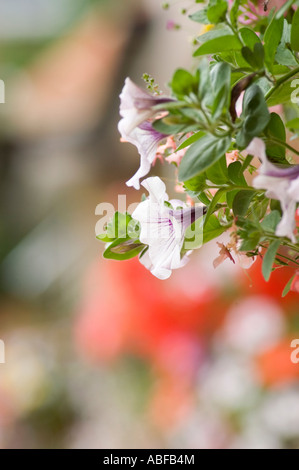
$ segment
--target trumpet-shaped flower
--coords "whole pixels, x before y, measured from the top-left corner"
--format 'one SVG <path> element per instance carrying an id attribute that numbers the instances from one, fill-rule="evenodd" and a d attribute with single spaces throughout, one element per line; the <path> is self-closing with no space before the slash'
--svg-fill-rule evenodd
<path id="1" fill-rule="evenodd" d="M 150 122 L 146 121 L 134 129 L 133 129 L 129 136 L 127 136 L 127 141 L 131 143 L 136 146 L 138 151 L 140 155 L 140 167 L 130 180 L 127 181 L 127 186 L 132 186 L 136 189 L 140 189 L 140 179 L 147 175 L 149 173 L 151 166 L 155 160 L 158 148 L 161 141 L 167 136 L 155 130 L 152 126 Z M 122 120 L 119 125 L 119 130 L 122 131 Z"/>
<path id="2" fill-rule="evenodd" d="M 143 122 L 153 117 L 158 112 L 153 108 L 157 105 L 173 101 L 173 99 L 166 97 L 153 96 L 148 93 L 137 86 L 130 78 L 126 78 L 124 86 L 120 95 L 120 114 L 122 118 L 119 124 L 121 128 L 120 132 L 121 132 L 123 138 L 127 139 L 133 129 L 139 126 Z"/>
<path id="3" fill-rule="evenodd" d="M 133 186 L 139 190 L 139 180 L 148 173 L 155 158 L 156 152 L 159 144 L 166 136 L 154 130 L 148 120 L 154 117 L 157 111 L 154 106 L 172 101 L 173 99 L 166 97 L 153 96 L 140 88 L 127 77 L 123 90 L 120 95 L 120 114 L 122 118 L 119 122 L 118 128 L 123 140 L 134 144 L 137 148 L 141 158 L 140 167 L 136 174 L 127 183 L 128 186 Z"/>
<path id="4" fill-rule="evenodd" d="M 185 265 L 188 260 L 188 255 L 181 257 L 181 252 L 187 227 L 191 224 L 199 217 L 203 215 L 203 207 L 189 207 L 181 201 L 175 200 L 168 200 L 165 185 L 158 177 L 149 177 L 141 183 L 149 193 L 149 197 L 138 205 L 132 215 L 140 224 L 140 241 L 149 247 L 147 251 L 141 256 L 140 260 L 143 265 L 152 272 L 153 275 L 160 279 L 167 279 L 171 275 L 172 269 L 176 269 Z"/>
<path id="5" fill-rule="evenodd" d="M 295 165 L 284 169 L 279 168 L 271 163 L 267 158 L 265 144 L 260 138 L 254 138 L 247 149 L 248 153 L 252 154 L 260 159 L 262 163 L 259 169 L 259 175 L 253 180 L 253 186 L 258 189 L 265 189 L 267 197 L 279 200 L 281 204 L 283 215 L 281 220 L 276 229 L 276 235 L 282 237 L 289 237 L 295 244 L 296 238 L 294 234 L 295 226 L 295 221 L 296 203 L 299 202 L 299 165 Z"/>

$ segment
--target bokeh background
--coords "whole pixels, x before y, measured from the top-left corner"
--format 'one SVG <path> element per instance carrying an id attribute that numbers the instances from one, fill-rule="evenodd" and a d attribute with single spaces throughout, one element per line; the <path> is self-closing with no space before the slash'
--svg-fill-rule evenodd
<path id="1" fill-rule="evenodd" d="M 188 266 L 174 273 L 169 281 L 158 281 L 135 260 L 120 263 L 101 259 L 102 245 L 95 239 L 96 207 L 103 200 L 117 205 L 117 194 L 127 194 L 128 202 L 140 201 L 140 194 L 126 187 L 124 183 L 138 168 L 138 155 L 133 145 L 120 144 L 117 130 L 119 95 L 126 75 L 140 84 L 143 72 L 150 73 L 165 92 L 172 73 L 179 66 L 192 67 L 191 42 L 200 25 L 188 21 L 180 10 L 194 2 L 173 2 L 169 10 L 163 10 L 158 0 L 0 0 L 0 77 L 5 83 L 6 104 L 0 104 L 0 216 L 0 338 L 5 342 L 6 364 L 0 364 L 0 448 L 299 448 L 299 365 L 291 362 L 290 340 L 299 337 L 299 296 L 291 293 L 282 301 L 281 292 L 290 275 L 289 269 L 277 270 L 267 284 L 262 279 L 258 260 L 248 272 L 227 260 L 215 270 L 212 265 L 220 250 L 214 241 L 194 254 Z M 154 171 L 172 186 L 176 175 L 171 167 L 158 161 Z M 171 29 L 172 22 L 181 24 L 180 30 Z"/>

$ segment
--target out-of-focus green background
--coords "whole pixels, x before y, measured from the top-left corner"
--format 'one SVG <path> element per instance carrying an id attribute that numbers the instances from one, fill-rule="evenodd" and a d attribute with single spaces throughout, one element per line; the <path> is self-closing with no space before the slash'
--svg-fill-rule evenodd
<path id="1" fill-rule="evenodd" d="M 156 0 L 0 0 L 0 78 L 5 82 L 5 104 L 0 104 L 0 206 L 1 214 L 0 237 L 0 337 L 5 343 L 5 364 L 0 364 L 0 448 L 247 448 L 297 448 L 299 444 L 299 365 L 291 362 L 290 340 L 299 337 L 299 297 L 292 293 L 282 301 L 279 295 L 290 273 L 278 270 L 267 285 L 261 278 L 259 260 L 247 274 L 228 260 L 215 271 L 212 264 L 219 250 L 214 241 L 194 255 L 189 265 L 164 282 L 156 280 L 136 260 L 120 263 L 101 259 L 102 245 L 95 239 L 96 207 L 103 200 L 117 205 L 117 194 L 127 194 L 128 202 L 140 201 L 140 194 L 124 185 L 138 167 L 138 154 L 130 144 L 120 144 L 117 130 L 119 95 L 126 75 L 142 85 L 141 75 L 150 72 L 165 92 L 172 73 L 179 66 L 192 67 L 191 42 L 199 27 L 180 14 L 181 9 L 192 2 L 175 2 L 166 12 Z M 154 170 L 172 187 L 176 175 L 169 165 L 158 162 Z M 179 31 L 167 30 L 169 20 L 183 25 Z"/>

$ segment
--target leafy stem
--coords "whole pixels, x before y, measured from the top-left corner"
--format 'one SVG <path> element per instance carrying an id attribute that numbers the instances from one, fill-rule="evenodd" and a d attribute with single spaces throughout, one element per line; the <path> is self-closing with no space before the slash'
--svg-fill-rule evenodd
<path id="1" fill-rule="evenodd" d="M 283 245 L 298 253 L 299 253 L 299 246 L 298 244 L 294 244 L 284 237 L 284 238 L 279 237 L 273 234 L 268 232 L 264 232 L 265 236 L 270 239 L 273 240 L 277 240 L 277 239 L 281 240 L 282 245 Z"/>
<path id="2" fill-rule="evenodd" d="M 294 148 L 286 142 L 285 142 L 273 137 L 270 138 L 272 139 L 266 139 L 266 141 L 271 142 L 273 142 L 277 144 L 286 148 L 297 155 L 299 155 L 299 151 Z"/>
<path id="3" fill-rule="evenodd" d="M 268 91 L 265 96 L 265 99 L 268 100 L 276 90 L 280 86 L 285 82 L 291 78 L 298 73 L 299 73 L 299 67 L 296 67 L 296 68 L 292 70 L 283 76 L 278 79 L 277 80 L 275 85 L 269 90 Z"/>
<path id="4" fill-rule="evenodd" d="M 228 18 L 226 18 L 225 21 L 228 26 L 231 30 L 242 46 L 244 46 L 245 45 L 239 34 L 238 30 L 234 27 Z"/>

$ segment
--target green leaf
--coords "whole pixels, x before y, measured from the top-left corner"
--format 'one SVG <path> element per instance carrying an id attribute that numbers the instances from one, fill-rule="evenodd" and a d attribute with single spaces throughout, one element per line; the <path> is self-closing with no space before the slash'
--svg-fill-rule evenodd
<path id="1" fill-rule="evenodd" d="M 271 199 L 270 202 L 270 207 L 271 211 L 277 211 L 282 217 L 282 212 L 281 205 L 280 201 L 279 201 L 275 199 Z"/>
<path id="2" fill-rule="evenodd" d="M 181 98 L 188 95 L 192 92 L 197 93 L 198 82 L 196 77 L 195 77 L 189 72 L 183 69 L 177 69 L 174 74 L 171 81 L 170 86 L 172 90 L 176 97 Z"/>
<path id="3" fill-rule="evenodd" d="M 222 37 L 225 35 L 232 35 L 232 33 L 230 29 L 226 25 L 224 26 L 220 25 L 222 26 L 215 27 L 209 31 L 197 37 L 197 41 L 202 44 L 216 38 Z"/>
<path id="4" fill-rule="evenodd" d="M 293 281 L 296 276 L 296 274 L 292 276 L 286 285 L 282 293 L 282 297 L 284 298 L 290 291 L 292 284 Z"/>
<path id="5" fill-rule="evenodd" d="M 252 155 L 248 154 L 245 159 L 242 166 L 242 169 L 243 175 L 244 173 L 247 169 L 251 163 L 254 157 Z"/>
<path id="6" fill-rule="evenodd" d="M 201 24 L 210 24 L 210 22 L 207 17 L 207 8 L 203 8 L 193 14 L 189 16 L 190 19 Z"/>
<path id="7" fill-rule="evenodd" d="M 232 208 L 235 216 L 245 216 L 249 207 L 251 201 L 255 194 L 255 190 L 240 190 L 236 195 L 233 201 L 233 203 Z"/>
<path id="8" fill-rule="evenodd" d="M 271 274 L 276 255 L 281 242 L 280 240 L 274 240 L 269 246 L 264 256 L 262 267 L 262 272 L 263 276 L 266 281 L 269 281 Z"/>
<path id="9" fill-rule="evenodd" d="M 247 252 L 256 250 L 256 249 L 258 246 L 260 239 L 260 233 L 258 232 L 254 232 L 246 239 L 244 239 L 240 247 L 240 251 L 245 251 Z"/>
<path id="10" fill-rule="evenodd" d="M 286 153 L 286 149 L 283 145 L 279 145 L 271 141 L 273 137 L 283 142 L 287 141 L 286 140 L 286 136 L 285 127 L 283 122 L 279 115 L 275 113 L 271 113 L 269 122 L 265 130 L 265 135 L 270 139 L 266 146 L 267 154 L 271 159 L 274 163 L 278 163 L 287 164 L 285 157 Z"/>
<path id="11" fill-rule="evenodd" d="M 269 199 L 265 197 L 261 200 L 263 201 L 258 200 L 254 202 L 251 206 L 249 216 L 248 214 L 248 219 L 253 221 L 258 224 L 260 220 L 264 218 L 269 204 Z M 260 224 L 259 227 L 260 229 Z"/>
<path id="12" fill-rule="evenodd" d="M 212 88 L 215 96 L 213 104 L 212 113 L 215 119 L 216 118 L 222 115 L 220 114 L 226 113 L 229 107 L 230 103 L 230 95 L 231 73 L 231 68 L 227 63 L 221 62 L 215 65 L 212 70 L 210 75 Z"/>
<path id="13" fill-rule="evenodd" d="M 207 12 L 207 17 L 211 24 L 217 24 L 225 19 L 225 17 L 227 10 L 228 6 L 227 1 L 223 0 L 210 0 L 208 5 Z"/>
<path id="14" fill-rule="evenodd" d="M 163 134 L 170 135 L 177 134 L 183 132 L 188 132 L 197 129 L 199 125 L 196 125 L 185 118 L 181 116 L 173 115 L 169 115 L 164 118 L 158 119 L 152 122 L 152 127 L 159 132 Z M 181 122 L 185 120 L 185 122 Z"/>
<path id="15" fill-rule="evenodd" d="M 252 51 L 253 50 L 256 43 L 260 43 L 261 45 L 261 41 L 259 37 L 252 29 L 245 27 L 244 27 L 239 30 L 240 34 L 244 42 L 245 46 L 249 47 Z"/>
<path id="16" fill-rule="evenodd" d="M 298 7 L 296 11 L 294 14 L 292 22 L 291 37 L 291 46 L 293 50 L 298 51 L 299 51 L 299 11 Z"/>
<path id="17" fill-rule="evenodd" d="M 283 75 L 289 72 L 289 67 L 282 65 L 278 64 L 274 64 L 273 66 L 273 70 L 272 71 L 273 75 Z M 264 76 L 263 78 L 265 78 Z"/>
<path id="18" fill-rule="evenodd" d="M 296 0 L 288 0 L 283 4 L 276 14 L 276 18 L 278 19 L 284 15 L 285 13 L 292 5 L 297 3 Z"/>
<path id="19" fill-rule="evenodd" d="M 265 130 L 265 133 L 267 136 L 274 137 L 285 142 L 286 140 L 286 133 L 284 124 L 281 118 L 277 113 L 273 112 L 270 115 L 270 119 L 268 124 Z"/>
<path id="20" fill-rule="evenodd" d="M 236 141 L 239 148 L 243 148 L 247 147 L 251 140 L 255 137 L 260 135 L 267 125 L 270 119 L 270 116 L 267 105 L 265 101 L 263 93 L 259 85 L 253 84 L 245 91 L 243 102 L 243 111 L 241 117 L 244 119 L 241 131 L 237 134 Z"/>
<path id="21" fill-rule="evenodd" d="M 206 226 L 210 217 L 216 209 L 217 204 L 220 200 L 225 194 L 227 192 L 227 188 L 222 188 L 217 191 L 209 205 L 207 212 L 204 218 L 204 226 Z"/>
<path id="22" fill-rule="evenodd" d="M 187 151 L 181 162 L 179 169 L 179 177 L 180 181 L 185 181 L 201 173 L 218 161 L 226 152 L 230 146 L 231 141 L 230 137 L 219 138 L 209 135 L 205 135 L 192 145 Z"/>
<path id="23" fill-rule="evenodd" d="M 177 152 L 189 146 L 205 135 L 203 131 L 199 131 L 195 133 L 188 138 L 183 141 L 176 150 L 176 152 Z"/>
<path id="24" fill-rule="evenodd" d="M 299 118 L 295 118 L 291 120 L 286 123 L 286 127 L 289 129 L 294 130 L 298 130 L 299 128 Z"/>
<path id="25" fill-rule="evenodd" d="M 219 221 L 215 215 L 211 215 L 208 220 L 207 224 L 204 226 L 203 239 L 203 243 L 206 243 L 215 238 L 219 236 L 225 231 L 226 231 L 227 227 L 221 226 L 220 222 Z"/>
<path id="26" fill-rule="evenodd" d="M 275 210 L 273 210 L 265 217 L 261 223 L 261 228 L 265 231 L 274 233 L 279 222 L 280 222 L 281 218 L 279 211 Z"/>
<path id="27" fill-rule="evenodd" d="M 294 55 L 293 52 L 286 48 L 285 44 L 280 44 L 277 49 L 275 56 L 275 60 L 276 60 L 278 64 L 286 66 L 297 66 L 298 64 Z M 275 71 L 274 68 L 273 71 Z"/>
<path id="28" fill-rule="evenodd" d="M 228 166 L 228 174 L 229 178 L 234 184 L 238 186 L 242 186 L 246 187 L 247 185 L 246 181 L 243 174 L 243 167 L 241 161 L 237 161 L 232 163 Z"/>
<path id="29" fill-rule="evenodd" d="M 248 64 L 254 69 L 256 68 L 256 63 L 255 56 L 253 52 L 249 47 L 246 46 L 242 48 L 241 52 L 243 57 Z"/>
<path id="30" fill-rule="evenodd" d="M 145 247 L 145 245 L 137 241 L 137 242 L 129 238 L 124 239 L 122 238 L 118 238 L 107 247 L 102 256 L 107 259 L 122 260 L 127 260 L 132 258 L 136 256 L 141 253 L 141 252 Z"/>
<path id="31" fill-rule="evenodd" d="M 202 192 L 205 188 L 206 190 L 206 177 L 205 173 L 201 173 L 201 174 L 194 177 L 184 182 L 184 186 L 189 190 L 196 192 Z"/>
<path id="32" fill-rule="evenodd" d="M 292 97 L 292 93 L 296 94 L 296 91 L 294 91 L 294 87 L 292 85 L 294 81 L 294 77 L 292 79 L 280 85 L 272 94 L 267 100 L 268 107 L 269 106 L 275 106 L 281 104 L 289 103 L 290 101 L 290 97 Z"/>
<path id="33" fill-rule="evenodd" d="M 282 17 L 278 19 L 274 16 L 273 16 L 272 20 L 266 30 L 264 36 L 265 61 L 267 68 L 272 71 L 274 61 L 277 48 L 279 44 L 282 37 L 284 24 L 284 18 Z"/>
<path id="34" fill-rule="evenodd" d="M 108 223 L 105 231 L 103 234 L 99 234 L 96 238 L 103 242 L 111 242 L 119 238 L 127 238 L 129 234 L 128 233 L 128 229 L 129 225 L 133 220 L 130 214 L 126 213 L 121 213 L 116 211 L 112 218 Z"/>
<path id="35" fill-rule="evenodd" d="M 243 44 L 233 35 L 226 34 L 206 42 L 199 47 L 193 54 L 194 57 L 203 55 L 220 53 L 225 51 L 240 50 Z"/>
<path id="36" fill-rule="evenodd" d="M 256 70 L 259 70 L 263 68 L 264 58 L 264 49 L 262 44 L 257 42 L 254 46 L 253 51 L 248 47 L 243 47 L 241 51 L 244 58 L 251 67 Z"/>
<path id="37" fill-rule="evenodd" d="M 204 57 L 200 62 L 198 69 L 198 73 L 200 77 L 199 82 L 198 94 L 201 101 L 202 105 L 207 107 L 208 108 L 212 107 L 214 98 L 212 92 L 211 94 L 210 68 L 208 60 Z"/>
<path id="38" fill-rule="evenodd" d="M 233 201 L 235 196 L 238 192 L 240 190 L 237 189 L 227 192 L 226 197 L 226 201 L 229 208 L 232 208 Z"/>
<path id="39" fill-rule="evenodd" d="M 226 163 L 226 159 L 225 154 L 224 156 L 220 158 L 217 162 L 206 170 L 206 179 L 217 185 L 221 185 L 227 183 L 228 181 L 228 172 Z"/>
<path id="40" fill-rule="evenodd" d="M 210 204 L 210 200 L 207 196 L 204 191 L 197 193 L 196 196 L 200 202 L 201 202 L 205 205 L 208 206 Z"/>
<path id="41" fill-rule="evenodd" d="M 230 20 L 232 25 L 236 28 L 237 26 L 237 22 L 239 9 L 241 2 L 241 0 L 234 0 L 232 6 L 231 5 L 230 16 Z"/>

